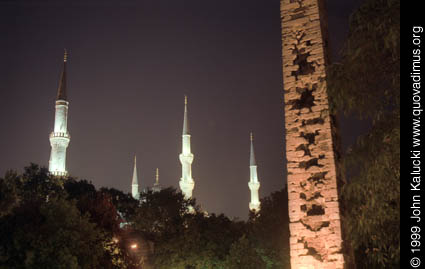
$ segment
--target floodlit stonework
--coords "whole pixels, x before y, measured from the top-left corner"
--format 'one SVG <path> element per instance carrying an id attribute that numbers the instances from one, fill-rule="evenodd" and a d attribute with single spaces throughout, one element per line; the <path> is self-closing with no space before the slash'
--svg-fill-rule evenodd
<path id="1" fill-rule="evenodd" d="M 250 190 L 251 196 L 251 200 L 249 204 L 249 209 L 252 211 L 259 212 L 261 203 L 259 200 L 259 193 L 260 183 L 258 179 L 257 170 L 257 166 L 255 158 L 253 142 L 253 136 L 251 132 L 250 139 L 250 180 L 248 184 L 248 186 Z"/>
<path id="2" fill-rule="evenodd" d="M 337 183 L 338 177 L 336 158 L 336 144 L 333 138 L 333 133 L 332 119 L 329 113 L 325 67 L 328 62 L 327 53 L 327 27 L 324 4 L 323 0 L 281 0 L 282 44 L 284 94 L 285 104 L 286 153 L 287 157 L 288 187 L 290 228 L 290 252 L 292 269 L 320 269 L 345 268 L 344 257 L 342 253 L 342 240 Z"/>
<path id="3" fill-rule="evenodd" d="M 184 120 L 183 124 L 182 141 L 182 152 L 179 156 L 180 161 L 182 165 L 182 176 L 179 182 L 179 186 L 186 199 L 192 198 L 192 194 L 194 187 L 195 183 L 192 177 L 192 172 L 191 167 L 192 161 L 193 163 L 194 156 L 191 152 L 189 125 L 187 107 L 187 97 L 185 97 Z"/>
<path id="4" fill-rule="evenodd" d="M 55 116 L 54 129 L 49 138 L 51 146 L 51 152 L 49 162 L 49 171 L 52 175 L 59 176 L 67 176 L 68 174 L 66 167 L 66 151 L 70 141 L 70 136 L 67 130 L 68 103 L 66 92 L 66 71 L 67 53 L 65 50 L 64 57 L 64 63 L 60 81 L 59 84 L 55 108 Z"/>

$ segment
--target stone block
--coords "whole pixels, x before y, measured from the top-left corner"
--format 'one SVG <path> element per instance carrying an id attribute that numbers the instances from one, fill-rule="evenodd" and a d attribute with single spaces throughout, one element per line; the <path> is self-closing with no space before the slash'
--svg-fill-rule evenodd
<path id="1" fill-rule="evenodd" d="M 326 90 L 326 78 L 323 42 L 320 20 L 319 0 L 303 0 L 291 2 L 287 0 L 281 0 L 282 26 L 282 51 L 284 86 L 286 136 L 288 179 L 288 194 L 289 202 L 291 261 L 292 268 L 342 268 L 344 262 L 341 258 L 328 259 L 328 254 L 340 250 L 342 241 L 340 229 L 338 196 L 336 182 L 336 169 L 334 157 L 331 132 L 328 112 L 328 98 Z M 310 108 L 293 109 L 291 101 L 300 99 L 301 95 L 296 92 L 296 88 L 311 88 L 311 85 L 318 85 L 312 95 L 314 99 L 314 105 Z M 307 61 L 315 68 L 312 73 L 294 75 L 293 71 L 300 70 L 299 63 L 294 63 L 297 56 L 294 52 L 295 48 L 299 49 L 304 48 L 308 54 Z M 319 204 L 323 207 L 324 211 L 312 212 L 319 215 L 307 216 L 307 209 Z M 312 255 L 301 242 L 308 242 L 308 246 L 315 249 L 318 255 L 322 255 L 322 262 Z M 313 143 L 301 137 L 301 133 L 318 133 Z M 311 160 L 318 157 L 317 163 L 305 168 L 300 168 L 300 163 Z M 306 180 L 319 173 L 326 173 L 325 177 L 318 181 Z M 307 145 L 311 156 L 305 156 L 304 150 L 296 150 L 301 145 Z M 303 16 L 294 18 L 294 15 L 302 12 Z M 322 197 L 315 197 L 315 192 L 320 192 Z M 300 209 L 302 205 L 306 205 L 304 209 Z M 302 11 L 295 9 L 303 7 Z M 311 120 L 311 124 L 305 123 Z M 307 197 L 312 200 L 307 201 Z"/>

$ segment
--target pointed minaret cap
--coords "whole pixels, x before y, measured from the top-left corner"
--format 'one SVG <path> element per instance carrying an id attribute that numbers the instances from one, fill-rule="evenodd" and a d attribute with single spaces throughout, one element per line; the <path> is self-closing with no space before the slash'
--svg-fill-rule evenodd
<path id="1" fill-rule="evenodd" d="M 66 49 L 64 49 L 64 62 L 63 69 L 59 83 L 58 91 L 57 96 L 57 100 L 67 100 L 67 96 L 66 91 L 67 93 L 66 84 L 66 63 L 68 58 L 68 54 Z"/>
<path id="2" fill-rule="evenodd" d="M 250 154 L 250 166 L 255 166 L 256 164 L 256 162 L 254 152 L 253 139 L 253 135 L 251 131 L 250 136 L 251 145 Z"/>
<path id="3" fill-rule="evenodd" d="M 134 168 L 132 181 L 132 185 L 138 185 L 137 167 L 137 163 L 136 156 L 135 154 L 134 161 Z"/>
<path id="4" fill-rule="evenodd" d="M 183 133 L 181 134 L 185 135 L 189 135 L 189 123 L 187 113 L 187 96 L 185 96 L 185 103 L 184 116 L 183 129 Z"/>

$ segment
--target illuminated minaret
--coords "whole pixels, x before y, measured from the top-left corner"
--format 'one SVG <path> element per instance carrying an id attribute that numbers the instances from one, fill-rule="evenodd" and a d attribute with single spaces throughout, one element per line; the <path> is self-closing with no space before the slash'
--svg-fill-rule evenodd
<path id="1" fill-rule="evenodd" d="M 70 136 L 67 130 L 67 123 L 68 105 L 66 89 L 66 70 L 67 56 L 67 52 L 65 49 L 64 56 L 63 70 L 62 72 L 59 84 L 55 108 L 55 116 L 54 129 L 50 136 L 51 152 L 49 162 L 49 171 L 52 175 L 59 176 L 67 176 L 68 174 L 66 167 L 66 151 L 70 141 Z"/>
<path id="2" fill-rule="evenodd" d="M 161 187 L 159 181 L 159 170 L 157 167 L 156 169 L 155 182 L 152 188 L 153 192 L 157 192 L 161 191 Z"/>
<path id="3" fill-rule="evenodd" d="M 183 122 L 182 145 L 182 152 L 179 156 L 182 167 L 182 176 L 179 183 L 180 188 L 186 199 L 191 198 L 195 183 L 192 177 L 191 165 L 193 161 L 194 156 L 191 152 L 190 142 L 189 125 L 187 113 L 187 96 L 185 96 L 184 120 Z"/>
<path id="4" fill-rule="evenodd" d="M 132 181 L 132 196 L 133 198 L 138 200 L 140 196 L 139 189 L 138 181 L 137 166 L 136 162 L 137 164 L 136 155 L 134 158 L 134 167 Z"/>
<path id="5" fill-rule="evenodd" d="M 251 132 L 250 139 L 251 144 L 250 153 L 250 180 L 248 184 L 249 188 L 251 192 L 251 201 L 249 204 L 249 210 L 254 211 L 258 212 L 260 210 L 260 206 L 259 195 L 258 191 L 260 187 L 260 184 L 258 180 L 257 173 L 257 167 L 255 159 L 253 141 L 253 135 Z"/>

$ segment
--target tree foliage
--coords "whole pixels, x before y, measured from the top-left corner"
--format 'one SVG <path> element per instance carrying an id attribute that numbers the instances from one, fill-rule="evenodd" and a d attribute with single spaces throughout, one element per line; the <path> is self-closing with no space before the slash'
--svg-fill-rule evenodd
<path id="1" fill-rule="evenodd" d="M 115 189 L 102 188 L 98 191 L 88 180 L 77 180 L 73 178 L 59 178 L 50 176 L 46 169 L 31 164 L 21 176 L 15 172 L 8 172 L 4 178 L 0 178 L 0 207 L 5 210 L 0 217 L 0 268 L 139 268 L 148 263 L 159 269 L 167 268 L 180 269 L 210 269 L 249 268 L 262 269 L 285 268 L 288 261 L 287 248 L 288 235 L 287 194 L 285 189 L 262 199 L 262 214 L 252 215 L 248 222 L 232 220 L 222 214 L 207 214 L 201 210 L 194 199 L 186 200 L 182 193 L 173 188 L 166 188 L 159 192 L 149 191 L 141 194 L 141 201 L 134 200 L 130 195 Z M 126 226 L 119 228 L 120 219 L 118 212 L 125 216 Z M 130 247 L 135 243 L 139 246 L 134 249 Z"/>
<path id="2" fill-rule="evenodd" d="M 0 268 L 125 268 L 120 261 L 123 257 L 122 252 L 115 245 L 111 244 L 113 235 L 118 232 L 118 225 L 117 212 L 109 197 L 95 190 L 94 186 L 86 181 L 77 181 L 71 178 L 61 178 L 50 176 L 47 170 L 32 163 L 21 176 L 12 171 L 7 172 L 4 178 L 0 178 L 0 205 L 7 210 L 0 215 Z"/>
<path id="3" fill-rule="evenodd" d="M 288 204 L 288 197 L 287 188 L 282 188 L 284 189 L 272 193 L 268 196 L 261 199 L 261 210 L 258 214 L 250 213 L 249 228 L 250 226 L 249 238 L 256 251 L 257 255 L 261 260 L 263 265 L 257 268 L 275 269 L 282 268 L 289 268 L 289 227 Z"/>
<path id="4" fill-rule="evenodd" d="M 141 194 L 142 203 L 137 209 L 132 222 L 132 228 L 154 243 L 153 263 L 155 264 L 155 268 L 174 268 L 179 269 L 194 268 L 224 268 L 223 263 L 230 249 L 231 244 L 242 235 L 243 226 L 240 222 L 232 221 L 223 215 L 218 215 L 213 214 L 208 216 L 201 212 L 194 199 L 186 200 L 181 192 L 177 192 L 175 188 L 166 188 L 159 192 L 149 192 Z"/>
<path id="5" fill-rule="evenodd" d="M 139 201 L 133 198 L 130 193 L 123 193 L 123 192 L 113 188 L 108 188 L 102 187 L 101 189 L 100 187 L 100 192 L 109 196 L 112 202 L 118 211 L 122 216 L 125 220 L 130 219 L 135 215 L 136 210 L 139 205 Z"/>
<path id="6" fill-rule="evenodd" d="M 373 123 L 369 132 L 358 139 L 345 156 L 344 165 L 349 183 L 343 187 L 342 197 L 348 236 L 354 250 L 358 267 L 363 268 L 394 268 L 399 266 L 400 258 L 400 107 L 400 0 L 366 0 L 350 18 L 350 32 L 342 53 L 342 60 L 329 68 L 329 90 L 331 102 L 337 110 L 342 111 L 347 115 L 356 115 Z"/>
<path id="7" fill-rule="evenodd" d="M 146 238 L 155 242 L 158 242 L 171 236 L 177 233 L 184 223 L 184 217 L 188 212 L 189 207 L 196 209 L 195 200 L 186 200 L 181 192 L 177 192 L 177 189 L 169 187 L 158 192 L 149 191 L 140 195 L 141 205 L 137 208 L 134 216 L 129 220 L 135 229 L 142 233 Z"/>
<path id="8" fill-rule="evenodd" d="M 226 260 L 224 268 L 229 269 L 237 269 L 241 268 L 248 269 L 252 269 L 271 268 L 267 264 L 262 258 L 258 248 L 244 235 L 240 238 L 232 245 Z"/>
<path id="9" fill-rule="evenodd" d="M 7 173 L 5 177 L 7 179 L 0 178 L 0 218 L 11 213 L 14 207 L 18 205 L 19 201 L 18 193 L 17 192 L 16 185 L 12 182 L 11 178 L 15 178 L 17 177 L 16 173 L 12 173 L 11 171 Z"/>
<path id="10" fill-rule="evenodd" d="M 95 224 L 90 222 L 88 217 L 81 214 L 75 204 L 64 199 L 59 199 L 55 198 L 45 202 L 38 201 L 36 202 L 25 201 L 19 207 L 15 208 L 14 212 L 0 221 L 0 230 L 2 245 L 0 253 L 0 262 L 8 268 L 88 268 L 99 267 L 104 253 L 102 242 L 104 238 L 102 231 L 96 229 Z"/>
<path id="11" fill-rule="evenodd" d="M 328 69 L 329 77 L 329 95 L 331 99 L 331 105 L 335 105 L 346 114 L 352 113 L 362 118 L 370 118 L 374 121 L 384 120 L 389 116 L 399 115 L 400 97 L 400 0 L 365 0 L 358 10 L 351 14 L 349 34 L 341 53 L 342 61 L 334 64 Z"/>

